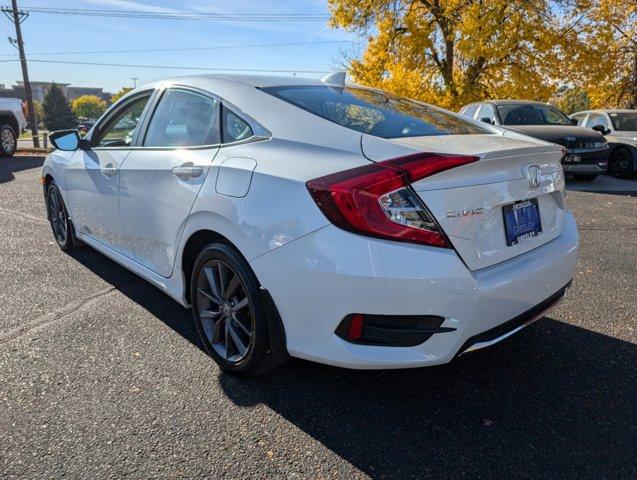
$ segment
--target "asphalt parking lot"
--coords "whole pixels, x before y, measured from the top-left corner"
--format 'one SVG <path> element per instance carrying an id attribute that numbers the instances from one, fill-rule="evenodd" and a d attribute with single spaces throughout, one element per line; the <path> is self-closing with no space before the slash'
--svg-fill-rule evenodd
<path id="1" fill-rule="evenodd" d="M 42 157 L 17 157 L 0 163 L 0 478 L 108 477 L 355 478 L 634 478 L 637 474 L 637 335 L 637 179 L 621 181 L 602 176 L 590 185 L 573 184 L 567 199 L 578 220 L 582 243 L 577 273 L 566 301 L 546 318 L 492 349 L 464 357 L 447 366 L 404 371 L 367 372 L 351 371 L 297 361 L 253 380 L 238 379 L 220 372 L 200 348 L 189 313 L 156 289 L 88 247 L 70 257 L 57 249 L 45 218 L 39 178 Z"/>

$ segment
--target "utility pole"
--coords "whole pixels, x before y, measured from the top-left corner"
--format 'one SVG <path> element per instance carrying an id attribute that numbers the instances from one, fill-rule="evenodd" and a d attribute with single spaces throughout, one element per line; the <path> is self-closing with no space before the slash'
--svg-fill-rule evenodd
<path id="1" fill-rule="evenodd" d="M 22 11 L 18 11 L 17 0 L 12 0 L 12 14 L 16 32 L 16 36 L 24 83 L 28 111 L 33 143 L 34 148 L 39 148 L 39 141 L 36 116 L 33 102 L 31 86 L 29 80 L 27 64 L 24 49 L 24 44 L 20 25 L 22 21 L 28 17 L 28 12 Z M 8 7 L 1 10 L 7 15 Z M 21 131 L 16 133 L 20 135 Z"/>

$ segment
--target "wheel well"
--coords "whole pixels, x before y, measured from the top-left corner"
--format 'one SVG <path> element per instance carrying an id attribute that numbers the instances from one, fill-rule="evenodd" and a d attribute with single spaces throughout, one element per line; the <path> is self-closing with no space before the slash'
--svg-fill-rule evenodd
<path id="1" fill-rule="evenodd" d="M 189 303 L 191 303 L 190 292 L 192 271 L 197 257 L 203 248 L 208 244 L 214 242 L 222 242 L 228 245 L 237 251 L 241 255 L 239 251 L 226 237 L 212 230 L 199 230 L 191 235 L 186 242 L 182 255 L 182 263 L 181 265 L 184 276 L 184 296 Z M 289 357 L 288 351 L 287 353 L 285 330 L 278 310 L 269 292 L 261 287 L 263 293 L 266 297 L 269 306 L 268 321 L 268 336 L 273 354 L 279 363 L 285 362 Z"/>
<path id="2" fill-rule="evenodd" d="M 44 193 L 44 194 L 46 198 L 47 191 L 49 186 L 54 180 L 51 174 L 47 174 L 43 177 L 42 182 Z"/>
<path id="3" fill-rule="evenodd" d="M 0 114 L 0 125 L 6 123 L 7 123 L 11 126 L 17 136 L 19 137 L 21 133 L 19 130 L 19 126 L 17 120 L 11 115 L 2 114 L 1 116 Z"/>
<path id="4" fill-rule="evenodd" d="M 184 247 L 181 266 L 184 274 L 185 284 L 185 288 L 184 295 L 188 302 L 190 302 L 190 285 L 192 270 L 197 257 L 203 248 L 208 244 L 214 242 L 223 242 L 233 247 L 232 243 L 226 238 L 220 234 L 211 230 L 199 230 L 189 237 Z"/>

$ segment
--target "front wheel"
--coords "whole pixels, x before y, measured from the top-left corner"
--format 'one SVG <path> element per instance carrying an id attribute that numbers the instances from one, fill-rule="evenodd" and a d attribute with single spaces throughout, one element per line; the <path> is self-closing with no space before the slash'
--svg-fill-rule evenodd
<path id="1" fill-rule="evenodd" d="M 248 375 L 256 375 L 273 368 L 276 364 L 269 342 L 267 324 L 270 311 L 267 298 L 261 290 L 257 279 L 248 264 L 235 249 L 224 243 L 211 243 L 202 250 L 195 263 L 191 278 L 191 294 L 193 314 L 197 329 L 205 350 L 224 371 Z"/>
<path id="2" fill-rule="evenodd" d="M 609 160 L 609 172 L 613 175 L 620 178 L 626 177 L 633 173 L 631 168 L 632 160 L 631 152 L 626 148 L 620 147 L 613 152 Z"/>
<path id="3" fill-rule="evenodd" d="M 17 149 L 17 135 L 13 128 L 8 124 L 0 124 L 0 156 L 7 157 L 12 157 L 15 153 Z"/>
<path id="4" fill-rule="evenodd" d="M 75 245 L 73 231 L 71 223 L 59 189 L 55 183 L 51 183 L 47 189 L 46 196 L 47 212 L 53 234 L 56 241 L 61 249 L 66 252 L 73 250 Z"/>

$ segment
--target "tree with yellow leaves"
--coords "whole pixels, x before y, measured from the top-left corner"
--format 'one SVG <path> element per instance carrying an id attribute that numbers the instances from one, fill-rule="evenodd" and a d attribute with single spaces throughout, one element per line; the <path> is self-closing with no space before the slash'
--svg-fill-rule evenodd
<path id="1" fill-rule="evenodd" d="M 593 0 L 546 0 L 329 0 L 332 24 L 368 37 L 367 47 L 361 56 L 349 59 L 350 74 L 359 83 L 384 88 L 397 93 L 454 109 L 468 102 L 488 98 L 516 98 L 548 100 L 560 85 L 570 82 L 589 85 L 578 73 L 583 74 L 587 56 L 595 49 L 584 47 L 587 37 L 601 27 L 610 14 L 599 6 L 592 7 Z M 605 68 L 602 61 L 587 62 L 588 70 Z M 625 3 L 619 0 L 596 0 L 600 5 L 605 2 L 611 5 Z M 595 9 L 600 19 L 596 22 L 588 20 Z M 592 73 L 586 71 L 587 78 L 592 78 Z"/>
<path id="2" fill-rule="evenodd" d="M 94 95 L 82 95 L 72 101 L 72 111 L 79 117 L 95 120 L 106 110 L 106 102 L 99 97 Z"/>

